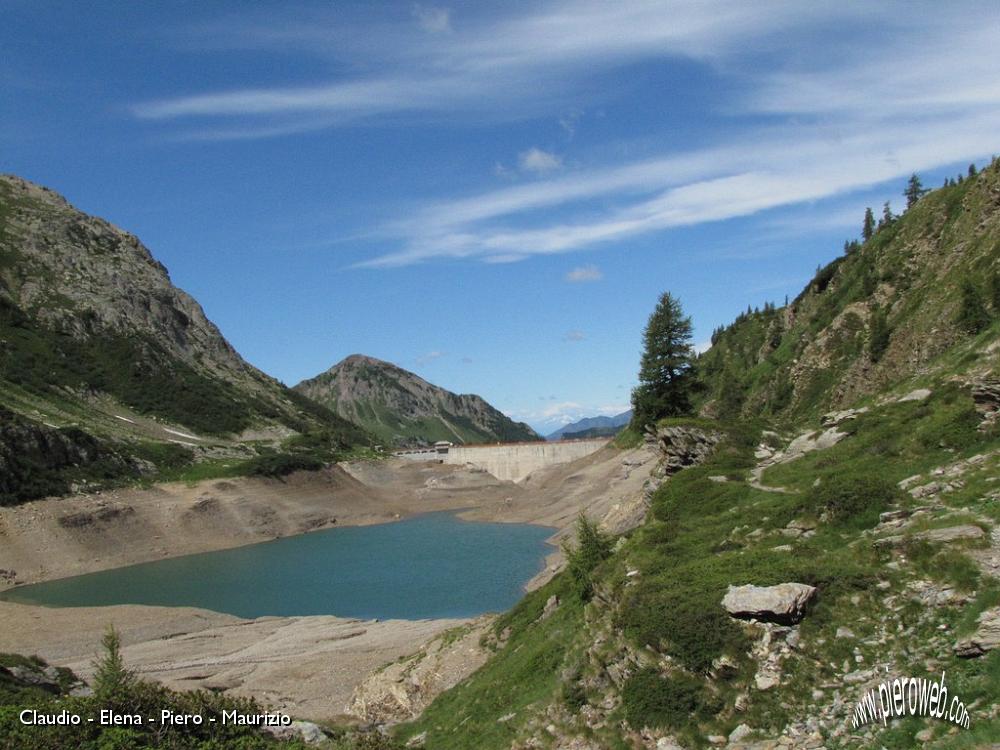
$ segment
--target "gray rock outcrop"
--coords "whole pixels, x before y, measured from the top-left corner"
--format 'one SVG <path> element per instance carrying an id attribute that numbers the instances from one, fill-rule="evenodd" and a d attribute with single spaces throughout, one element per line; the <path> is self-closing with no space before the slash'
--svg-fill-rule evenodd
<path id="1" fill-rule="evenodd" d="M 986 535 L 981 527 L 971 524 L 965 524 L 958 526 L 927 530 L 913 534 L 909 537 L 902 535 L 895 535 L 883 538 L 875 541 L 875 546 L 880 548 L 900 545 L 908 538 L 935 543 L 947 543 L 964 540 L 980 540 Z"/>
<path id="2" fill-rule="evenodd" d="M 722 601 L 723 608 L 734 617 L 784 623 L 794 623 L 801 620 L 807 605 L 817 591 L 815 587 L 802 583 L 791 582 L 765 587 L 760 587 L 752 585 L 730 586 Z"/>
<path id="3" fill-rule="evenodd" d="M 722 437 L 722 433 L 691 426 L 667 426 L 669 427 L 647 428 L 646 443 L 655 445 L 663 457 L 660 464 L 664 476 L 668 476 L 688 466 L 699 464 L 711 455 Z"/>
<path id="4" fill-rule="evenodd" d="M 977 629 L 972 635 L 955 643 L 954 650 L 957 656 L 969 658 L 978 657 L 1000 646 L 1000 607 L 995 607 L 981 613 L 977 620 Z"/>
<path id="5" fill-rule="evenodd" d="M 971 384 L 972 397 L 977 411 L 983 420 L 980 429 L 984 429 L 1000 419 L 1000 380 L 990 379 L 985 379 Z"/>

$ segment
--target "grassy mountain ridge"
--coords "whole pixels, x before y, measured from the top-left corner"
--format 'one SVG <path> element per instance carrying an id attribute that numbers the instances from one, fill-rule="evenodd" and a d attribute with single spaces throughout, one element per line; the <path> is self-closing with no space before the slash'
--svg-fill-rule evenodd
<path id="1" fill-rule="evenodd" d="M 442 440 L 459 443 L 504 442 L 528 441 L 541 439 L 527 424 L 514 422 L 477 395 L 455 394 L 429 383 L 413 373 L 390 363 L 362 355 L 352 355 L 339 362 L 324 373 L 295 385 L 294 390 L 334 411 L 342 417 L 360 425 L 390 445 L 425 444 Z"/>
<path id="2" fill-rule="evenodd" d="M 1000 171 L 996 164 L 961 182 L 932 191 L 901 216 L 880 227 L 869 241 L 849 244 L 847 253 L 818 270 L 812 282 L 788 306 L 749 311 L 713 335 L 713 346 L 698 359 L 701 376 L 707 388 L 704 413 L 724 416 L 762 414 L 781 419 L 793 419 L 848 405 L 912 377 L 957 369 L 975 371 L 980 354 L 969 350 L 960 364 L 946 356 L 971 338 L 959 321 L 964 285 L 972 284 L 980 296 L 987 315 L 995 321 L 1000 311 L 989 304 L 992 280 L 1000 273 Z M 996 332 L 992 332 L 981 332 L 984 341 L 990 341 Z"/>
<path id="3" fill-rule="evenodd" d="M 322 432 L 330 445 L 340 449 L 370 441 L 363 431 L 243 361 L 192 297 L 173 286 L 165 269 L 135 237 L 100 219 L 83 214 L 54 192 L 12 175 L 0 175 L 0 428 L 0 455 L 18 450 L 7 438 L 32 433 L 34 445 L 54 447 L 75 440 L 69 453 L 99 449 L 102 455 L 116 455 L 117 477 L 121 480 L 175 465 L 179 449 L 192 459 L 215 456 L 249 459 L 262 449 L 273 450 L 294 434 Z M 79 480 L 94 472 L 75 472 L 54 451 L 47 479 L 44 451 L 31 454 L 32 477 L 8 488 L 7 498 L 37 496 L 44 486 L 63 487 L 74 472 Z M 50 439 L 51 430 L 73 428 L 71 436 L 63 430 L 58 439 Z"/>
<path id="4" fill-rule="evenodd" d="M 421 736 L 427 749 L 572 747 L 580 750 L 729 747 L 762 750 L 777 747 L 983 748 L 1000 738 L 1000 649 L 958 647 L 982 637 L 990 616 L 1000 616 L 1000 508 L 996 480 L 1000 473 L 1000 403 L 974 400 L 971 384 L 994 381 L 1000 371 L 1000 310 L 988 301 L 991 280 L 1000 267 L 1000 163 L 981 173 L 928 195 L 861 245 L 824 268 L 789 306 L 748 312 L 713 337 L 713 347 L 697 361 L 702 381 L 701 417 L 666 421 L 660 428 L 710 429 L 726 435 L 709 461 L 671 476 L 653 493 L 645 523 L 618 541 L 612 554 L 595 558 L 586 574 L 592 595 L 583 597 L 572 571 L 563 572 L 498 619 L 488 644 L 494 652 L 483 668 L 432 703 L 416 721 L 398 730 L 401 741 Z M 974 716 L 969 731 L 925 718 L 853 728 L 850 713 L 863 692 L 887 677 L 941 675 Z M 771 586 L 789 581 L 816 586 L 816 595 L 798 625 L 751 622 L 730 615 L 721 604 L 729 586 Z M 981 306 L 976 331 L 966 324 L 969 299 Z"/>

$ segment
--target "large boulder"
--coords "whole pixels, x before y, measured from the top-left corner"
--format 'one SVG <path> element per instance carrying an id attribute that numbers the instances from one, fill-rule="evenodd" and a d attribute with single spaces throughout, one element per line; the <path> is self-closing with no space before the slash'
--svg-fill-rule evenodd
<path id="1" fill-rule="evenodd" d="M 803 583 L 789 582 L 773 586 L 761 587 L 752 585 L 730 586 L 722 601 L 722 605 L 732 617 L 767 621 L 788 624 L 796 623 L 802 619 L 806 606 L 816 593 L 816 588 Z"/>

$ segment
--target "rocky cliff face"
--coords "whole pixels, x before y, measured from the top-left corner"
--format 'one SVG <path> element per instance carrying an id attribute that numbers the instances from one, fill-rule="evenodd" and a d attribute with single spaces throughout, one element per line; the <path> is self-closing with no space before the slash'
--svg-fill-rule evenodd
<path id="1" fill-rule="evenodd" d="M 387 362 L 361 355 L 352 355 L 318 376 L 298 384 L 294 390 L 331 409 L 344 418 L 362 426 L 392 445 L 423 444 L 444 440 L 457 443 L 506 442 L 541 439 L 527 424 L 514 422 L 477 395 L 458 395 L 429 383 L 413 373 Z"/>
<path id="2" fill-rule="evenodd" d="M 9 384 L 7 406 L 35 417 L 69 407 L 85 425 L 94 409 L 94 397 L 107 396 L 140 414 L 165 419 L 192 431 L 220 435 L 239 433 L 251 427 L 297 429 L 324 421 L 310 407 L 276 381 L 242 360 L 193 298 L 172 284 L 167 271 L 135 236 L 103 220 L 78 211 L 56 193 L 15 176 L 0 175 L 0 381 Z"/>
<path id="3" fill-rule="evenodd" d="M 3 206 L 1 279 L 6 297 L 23 311 L 51 329 L 80 339 L 99 334 L 129 335 L 142 334 L 152 336 L 171 355 L 201 369 L 254 383 L 270 380 L 243 361 L 191 296 L 172 285 L 167 270 L 135 236 L 103 220 L 77 211 L 64 198 L 47 189 L 12 175 L 1 175 L 0 196 Z"/>

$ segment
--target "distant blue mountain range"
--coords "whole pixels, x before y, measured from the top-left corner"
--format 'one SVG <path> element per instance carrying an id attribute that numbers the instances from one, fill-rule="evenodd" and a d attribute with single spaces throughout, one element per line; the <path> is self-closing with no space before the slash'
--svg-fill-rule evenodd
<path id="1" fill-rule="evenodd" d="M 579 433 L 586 432 L 588 437 L 599 435 L 612 435 L 628 424 L 632 416 L 632 410 L 613 416 L 606 416 L 588 417 L 564 426 L 558 430 L 546 436 L 546 440 L 551 440 L 571 439 Z"/>

